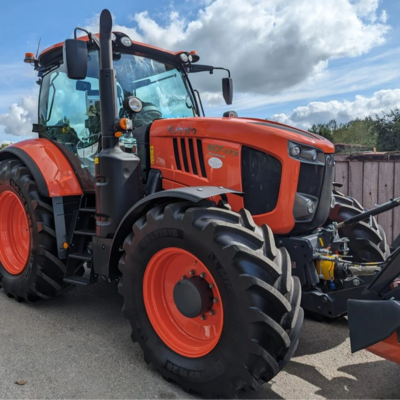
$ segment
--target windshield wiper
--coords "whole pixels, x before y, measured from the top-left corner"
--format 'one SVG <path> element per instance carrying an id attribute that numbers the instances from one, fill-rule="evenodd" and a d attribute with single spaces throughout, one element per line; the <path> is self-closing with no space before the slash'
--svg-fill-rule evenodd
<path id="1" fill-rule="evenodd" d="M 133 84 L 133 89 L 135 90 L 139 88 L 153 84 L 164 80 L 172 78 L 178 76 L 175 74 L 162 78 L 158 79 L 159 80 L 152 81 L 149 79 L 142 80 L 137 82 Z"/>

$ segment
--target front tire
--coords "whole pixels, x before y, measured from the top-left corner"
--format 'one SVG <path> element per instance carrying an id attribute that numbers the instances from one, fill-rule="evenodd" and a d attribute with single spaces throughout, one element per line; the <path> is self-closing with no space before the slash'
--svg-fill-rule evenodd
<path id="1" fill-rule="evenodd" d="M 0 203 L 2 207 L 0 211 L 0 284 L 7 295 L 19 301 L 23 300 L 33 302 L 42 298 L 46 299 L 54 296 L 66 290 L 70 286 L 63 282 L 65 266 L 58 258 L 51 200 L 41 195 L 33 178 L 24 164 L 18 160 L 5 160 L 0 163 Z"/>
<path id="2" fill-rule="evenodd" d="M 347 237 L 349 240 L 348 246 L 350 250 L 349 254 L 353 256 L 351 261 L 356 262 L 381 262 L 386 260 L 390 253 L 390 249 L 387 244 L 386 235 L 382 227 L 377 222 L 375 217 L 371 217 L 369 221 L 362 221 L 343 228 L 339 230 L 340 237 Z M 366 210 L 357 200 L 349 196 L 345 196 L 334 189 L 333 195 L 335 199 L 335 206 L 330 212 L 328 223 L 335 222 L 341 222 L 346 219 L 353 217 L 360 214 Z"/>
<path id="3" fill-rule="evenodd" d="M 239 390 L 256 389 L 263 383 L 273 378 L 289 360 L 296 349 L 304 312 L 300 307 L 301 288 L 297 278 L 292 278 L 290 259 L 286 249 L 276 249 L 272 233 L 268 227 L 256 227 L 249 213 L 243 210 L 240 214 L 218 208 L 206 206 L 195 206 L 191 203 L 174 203 L 155 207 L 134 224 L 132 233 L 127 237 L 119 267 L 122 273 L 119 290 L 124 299 L 124 315 L 130 322 L 132 329 L 132 339 L 140 344 L 143 349 L 146 362 L 155 366 L 167 380 L 178 383 L 184 390 L 210 397 L 223 396 L 234 397 Z M 182 314 L 188 305 L 191 313 L 196 307 L 189 304 L 195 296 L 187 297 L 188 301 L 175 304 L 174 289 L 182 282 L 182 278 L 201 286 L 202 279 L 207 283 L 199 292 L 207 301 L 207 295 L 217 300 L 189 317 Z M 186 328 L 189 323 L 193 329 Z"/>

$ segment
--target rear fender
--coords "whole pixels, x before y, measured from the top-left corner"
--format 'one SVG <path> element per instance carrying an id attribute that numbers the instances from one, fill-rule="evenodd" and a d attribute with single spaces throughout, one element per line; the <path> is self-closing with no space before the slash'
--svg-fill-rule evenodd
<path id="1" fill-rule="evenodd" d="M 118 262 L 121 255 L 120 249 L 126 238 L 132 230 L 132 226 L 138 219 L 152 208 L 158 205 L 166 202 L 189 201 L 195 204 L 203 200 L 228 194 L 235 194 L 243 197 L 243 193 L 233 190 L 221 187 L 206 186 L 204 187 L 187 187 L 161 191 L 148 196 L 138 202 L 128 211 L 118 227 L 112 242 L 109 258 L 105 257 L 106 264 L 101 261 L 104 257 L 98 257 L 99 265 L 95 262 L 96 273 L 113 277 L 118 276 Z M 96 269 L 96 263 L 99 266 Z"/>
<path id="2" fill-rule="evenodd" d="M 0 152 L 0 161 L 11 158 L 16 158 L 21 160 L 26 166 L 32 175 L 38 187 L 39 192 L 44 196 L 52 198 L 56 197 L 82 195 L 83 193 L 80 185 L 73 169 L 58 147 L 49 140 L 41 138 L 39 139 L 32 139 L 20 142 L 9 146 Z"/>

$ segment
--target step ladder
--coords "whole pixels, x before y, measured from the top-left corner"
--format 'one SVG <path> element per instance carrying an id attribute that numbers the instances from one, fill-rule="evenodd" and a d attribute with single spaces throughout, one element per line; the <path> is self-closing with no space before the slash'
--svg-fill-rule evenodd
<path id="1" fill-rule="evenodd" d="M 87 285 L 96 282 L 97 278 L 94 273 L 93 264 L 92 239 L 95 234 L 95 213 L 96 211 L 94 205 L 90 206 L 91 200 L 89 197 L 85 195 L 81 197 L 80 206 L 74 217 L 74 229 L 69 240 L 69 248 L 70 250 L 67 261 L 64 282 L 77 285 Z"/>

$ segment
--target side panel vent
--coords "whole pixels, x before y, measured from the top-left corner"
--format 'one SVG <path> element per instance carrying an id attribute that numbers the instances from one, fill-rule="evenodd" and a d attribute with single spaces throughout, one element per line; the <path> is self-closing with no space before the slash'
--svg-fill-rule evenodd
<path id="1" fill-rule="evenodd" d="M 173 141 L 174 153 L 176 166 L 178 170 L 181 170 L 181 164 L 180 160 L 178 147 L 178 143 L 177 139 L 174 138 Z"/>
<path id="2" fill-rule="evenodd" d="M 177 170 L 183 171 L 189 173 L 206 178 L 207 176 L 206 170 L 204 162 L 204 157 L 201 139 L 185 138 L 179 138 L 181 139 L 174 138 L 173 143 L 175 162 Z"/>

